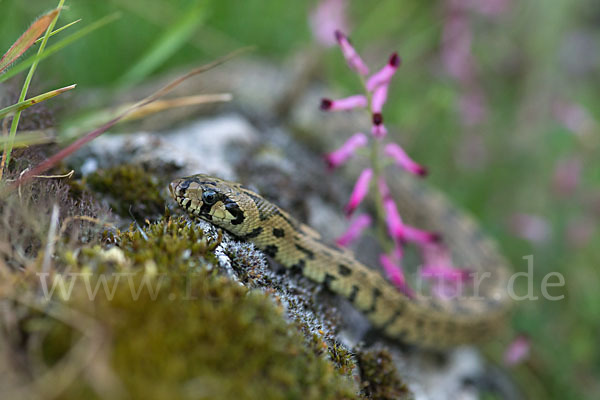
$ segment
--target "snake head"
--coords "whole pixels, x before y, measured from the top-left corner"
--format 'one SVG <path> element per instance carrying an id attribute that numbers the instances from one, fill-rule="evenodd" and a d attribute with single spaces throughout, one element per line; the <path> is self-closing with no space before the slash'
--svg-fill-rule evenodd
<path id="1" fill-rule="evenodd" d="M 177 179 L 169 183 L 169 191 L 177 203 L 189 213 L 228 229 L 228 224 L 235 225 L 240 225 L 244 220 L 244 214 L 235 199 L 235 191 L 233 190 L 232 183 L 207 175 L 201 174 L 191 176 Z"/>

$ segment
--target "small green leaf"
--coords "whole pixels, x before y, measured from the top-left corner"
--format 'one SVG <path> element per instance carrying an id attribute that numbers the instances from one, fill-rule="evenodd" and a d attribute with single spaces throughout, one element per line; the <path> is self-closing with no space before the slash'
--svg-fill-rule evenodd
<path id="1" fill-rule="evenodd" d="M 72 85 L 50 91 L 42 94 L 12 105 L 2 109 L 0 109 L 0 119 L 6 116 L 25 109 L 31 106 L 41 102 L 47 100 L 60 94 L 70 90 L 76 87 L 76 83 Z"/>

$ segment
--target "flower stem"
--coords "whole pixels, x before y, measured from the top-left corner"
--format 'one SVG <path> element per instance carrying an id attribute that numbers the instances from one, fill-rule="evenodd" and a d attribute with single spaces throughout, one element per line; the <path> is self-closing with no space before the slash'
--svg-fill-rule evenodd
<path id="1" fill-rule="evenodd" d="M 385 213 L 383 206 L 383 199 L 381 193 L 378 188 L 378 183 L 383 174 L 383 167 L 382 158 L 380 157 L 381 147 L 380 139 L 373 137 L 371 141 L 371 149 L 370 160 L 373 172 L 373 178 L 371 185 L 375 186 L 374 194 L 375 192 L 375 231 L 379 242 L 387 253 L 393 247 L 387 235 Z M 366 96 L 368 100 L 368 105 L 366 110 L 370 119 L 371 117 L 372 94 L 366 87 L 366 81 L 364 76 L 359 76 Z"/>

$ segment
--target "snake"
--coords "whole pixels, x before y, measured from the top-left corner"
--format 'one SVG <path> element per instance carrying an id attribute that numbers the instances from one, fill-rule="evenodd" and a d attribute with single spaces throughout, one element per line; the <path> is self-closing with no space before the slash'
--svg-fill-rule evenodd
<path id="1" fill-rule="evenodd" d="M 369 320 L 372 326 L 389 338 L 413 345 L 434 348 L 445 348 L 466 343 L 477 343 L 495 334 L 503 327 L 510 304 L 506 288 L 508 269 L 494 242 L 485 235 L 471 217 L 458 211 L 443 195 L 413 183 L 414 179 L 396 178 L 395 186 L 401 189 L 394 192 L 404 217 L 413 212 L 417 221 L 438 229 L 448 240 L 448 246 L 458 253 L 458 259 L 476 271 L 477 289 L 450 298 L 417 292 L 410 295 L 400 290 L 378 271 L 358 261 L 349 250 L 330 244 L 316 231 L 294 218 L 287 212 L 240 183 L 225 180 L 206 174 L 198 174 L 173 180 L 168 188 L 173 199 L 193 218 L 200 218 L 228 232 L 241 241 L 250 242 L 280 264 L 324 286 L 332 292 L 345 298 Z"/>

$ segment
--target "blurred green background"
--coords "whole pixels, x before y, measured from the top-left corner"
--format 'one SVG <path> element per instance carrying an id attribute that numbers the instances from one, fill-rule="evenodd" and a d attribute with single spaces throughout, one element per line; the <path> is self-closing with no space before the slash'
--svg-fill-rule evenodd
<path id="1" fill-rule="evenodd" d="M 391 51 L 399 51 L 404 63 L 393 81 L 385 111 L 387 126 L 415 159 L 430 169 L 430 182 L 441 188 L 458 204 L 474 213 L 498 240 L 517 271 L 526 271 L 524 256 L 534 255 L 534 289 L 540 300 L 520 302 L 512 322 L 515 332 L 527 333 L 532 343 L 531 359 L 513 370 L 513 376 L 536 397 L 559 399 L 600 398 L 600 276 L 598 270 L 600 251 L 597 223 L 600 213 L 600 169 L 596 161 L 600 114 L 600 2 L 592 0 L 440 0 L 429 2 L 414 0 L 344 1 L 349 34 L 366 61 L 376 69 Z M 75 96 L 93 88 L 120 90 L 177 67 L 197 66 L 245 45 L 256 45 L 255 55 L 280 64 L 307 48 L 318 45 L 308 19 L 318 2 L 269 0 L 209 1 L 112 0 L 108 1 L 69 1 L 57 26 L 82 17 L 83 21 L 74 30 L 119 10 L 121 18 L 41 63 L 30 94 L 77 82 Z M 4 0 L 0 2 L 0 50 L 6 50 L 36 17 L 56 6 L 56 1 Z M 324 51 L 321 78 L 343 93 L 352 94 L 358 89 L 356 78 L 348 70 L 336 47 Z M 554 271 L 564 274 L 566 287 L 550 289 L 552 295 L 566 295 L 560 302 L 543 300 L 539 286 L 545 274 Z M 60 109 L 59 117 L 67 117 L 73 110 Z M 11 80 L 19 87 L 23 74 Z"/>

